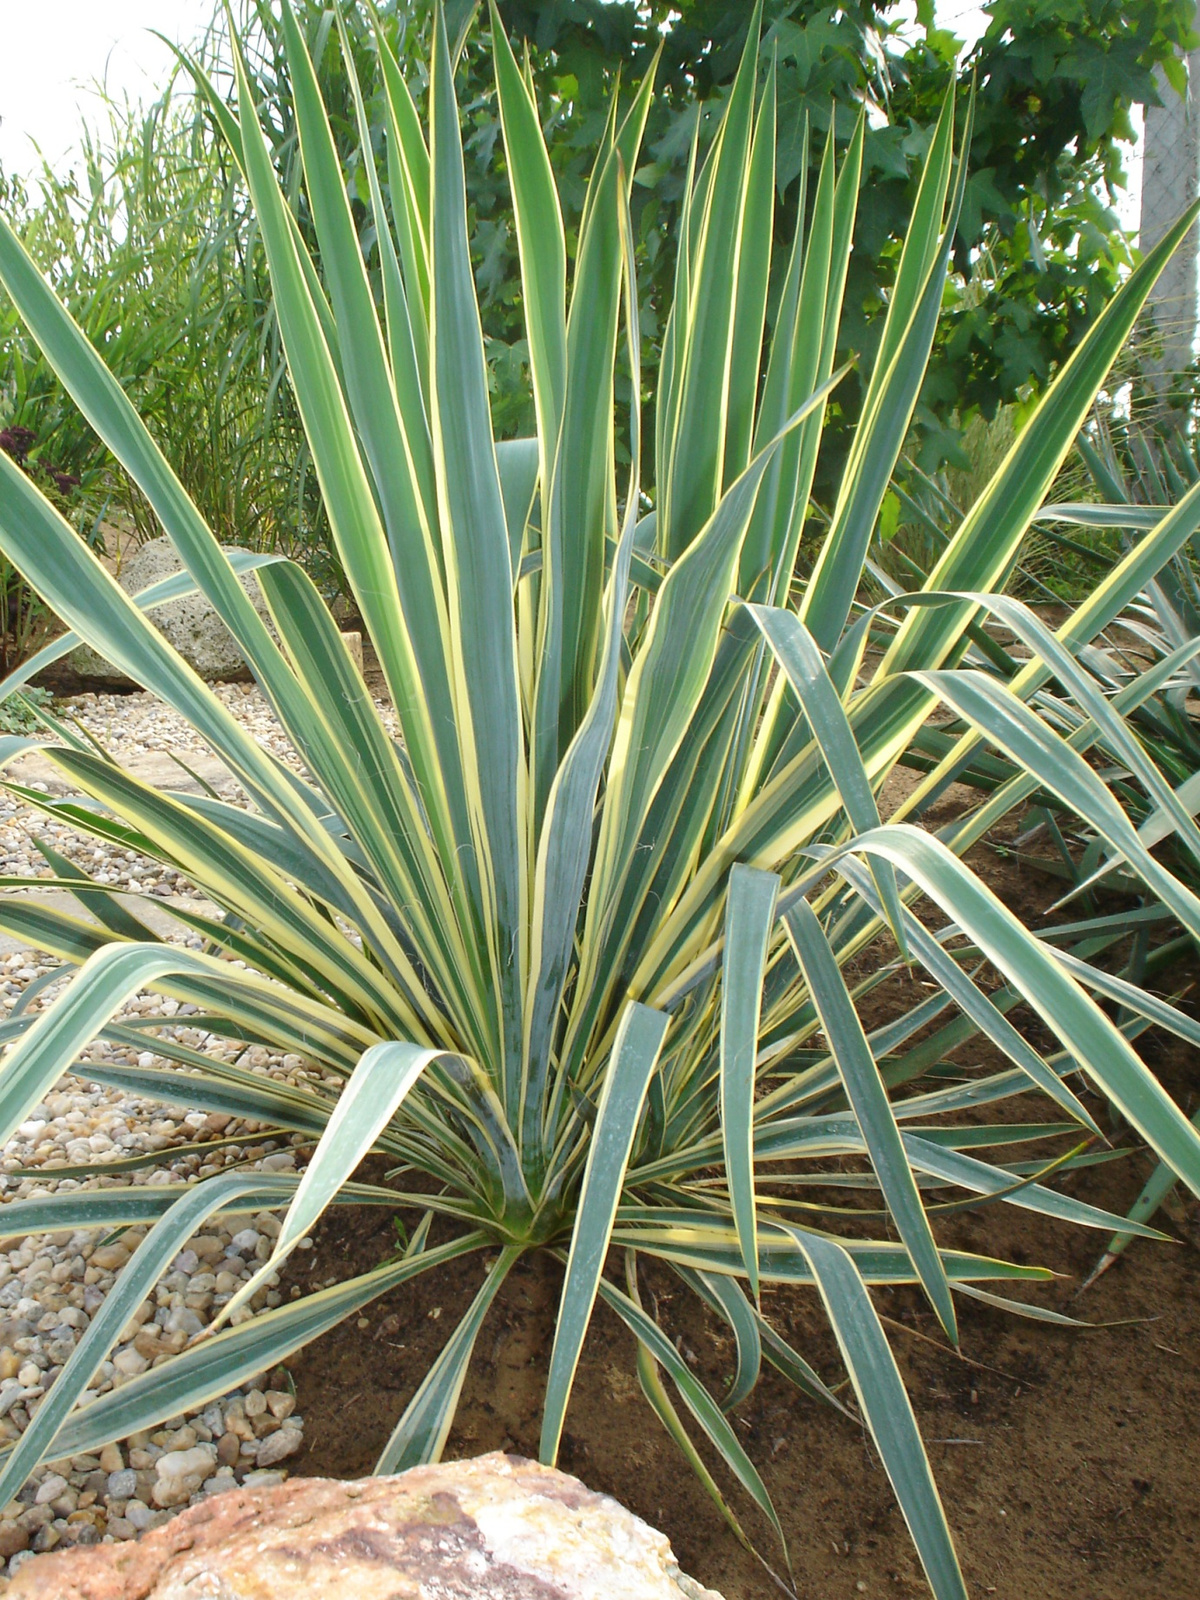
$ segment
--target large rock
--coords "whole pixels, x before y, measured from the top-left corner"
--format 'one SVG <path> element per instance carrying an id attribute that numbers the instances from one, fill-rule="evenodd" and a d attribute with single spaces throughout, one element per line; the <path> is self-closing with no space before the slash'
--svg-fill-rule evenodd
<path id="1" fill-rule="evenodd" d="M 206 681 L 238 680 L 250 677 L 247 665 L 233 638 L 207 599 L 198 594 L 168 602 L 149 613 L 157 628 Z M 140 546 L 123 565 L 118 580 L 127 593 L 136 593 L 158 580 L 180 570 L 182 564 L 169 539 L 163 535 Z M 116 684 L 128 682 L 122 673 L 86 646 L 78 647 L 68 659 L 71 669 L 85 680 Z M 246 574 L 241 582 L 262 616 L 267 619 L 267 608 L 252 574 Z"/>
<path id="2" fill-rule="evenodd" d="M 136 1542 L 101 1545 L 35 1557 L 19 1569 L 5 1600 L 686 1600 L 721 1600 L 679 1572 L 667 1539 L 608 1497 L 594 1493 L 570 1476 L 519 1458 L 493 1454 L 471 1460 L 416 1468 L 398 1476 L 347 1482 L 301 1478 L 273 1488 L 230 1490 L 198 1504 Z"/>

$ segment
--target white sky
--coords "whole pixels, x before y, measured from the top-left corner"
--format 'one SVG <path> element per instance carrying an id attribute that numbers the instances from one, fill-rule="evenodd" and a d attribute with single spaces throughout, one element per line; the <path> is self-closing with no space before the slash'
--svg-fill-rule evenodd
<path id="1" fill-rule="evenodd" d="M 213 0 L 32 0 L 0 0 L 0 169 L 29 178 L 40 166 L 35 146 L 56 166 L 76 143 L 82 117 L 94 125 L 103 121 L 103 110 L 91 85 L 102 79 L 112 99 L 151 100 L 165 81 L 173 61 L 169 51 L 149 30 L 157 29 L 181 45 L 193 43 L 214 14 Z M 938 19 L 970 44 L 985 30 L 988 19 L 980 7 L 962 0 L 938 0 Z M 1141 159 L 1131 160 L 1130 188 L 1119 209 L 1126 227 L 1136 225 Z"/>
<path id="2" fill-rule="evenodd" d="M 53 166 L 76 144 L 82 116 L 94 125 L 102 119 L 102 109 L 89 85 L 104 79 L 111 97 L 152 100 L 169 74 L 173 58 L 167 48 L 147 30 L 157 29 L 180 44 L 190 44 L 216 10 L 209 0 L 32 0 L 0 0 L 0 29 L 4 38 L 0 56 L 0 168 L 28 177 L 39 167 L 34 141 Z"/>

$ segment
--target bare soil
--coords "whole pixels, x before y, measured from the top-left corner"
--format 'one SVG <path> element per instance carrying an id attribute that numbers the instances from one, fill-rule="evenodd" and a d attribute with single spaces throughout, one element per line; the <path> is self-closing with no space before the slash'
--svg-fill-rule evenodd
<path id="1" fill-rule="evenodd" d="M 1036 1324 L 981 1306 L 961 1305 L 961 1357 L 948 1350 L 914 1292 L 876 1293 L 924 1434 L 972 1593 L 1010 1600 L 1182 1600 L 1196 1594 L 1200 1499 L 1194 1424 L 1200 1397 L 1200 1267 L 1192 1210 L 1179 1247 L 1137 1245 L 1081 1299 L 1073 1296 L 1098 1255 L 1095 1239 L 1041 1222 L 991 1214 L 961 1230 L 979 1249 L 1051 1263 L 1068 1276 L 1039 1301 L 1110 1326 L 1082 1332 Z M 800 1396 L 769 1371 L 735 1420 L 775 1502 L 790 1545 L 798 1595 L 817 1600 L 926 1593 L 915 1556 L 871 1442 L 859 1427 Z M 612 1494 L 668 1534 L 685 1569 L 734 1600 L 779 1592 L 723 1523 L 641 1397 L 635 1374 L 633 1339 L 602 1306 L 596 1313 L 574 1389 L 560 1463 L 596 1489 Z M 368 1328 L 345 1324 L 298 1356 L 292 1365 L 308 1441 L 296 1472 L 346 1477 L 367 1475 L 406 1402 L 467 1306 L 483 1274 L 471 1260 L 415 1281 L 370 1309 Z M 561 1276 L 552 1260 L 534 1258 L 514 1268 L 481 1332 L 447 1452 L 452 1458 L 499 1448 L 536 1456 L 543 1385 Z M 729 1339 L 691 1297 L 654 1269 L 645 1274 L 665 1323 L 716 1394 L 731 1366 Z M 308 1262 L 312 1282 L 363 1270 L 387 1253 L 390 1227 L 379 1214 L 332 1213 Z M 763 1307 L 775 1325 L 831 1379 L 839 1372 L 831 1340 L 811 1295 L 769 1287 Z M 1112 1205 L 1129 1205 L 1146 1169 L 1133 1161 L 1100 1169 L 1105 1181 L 1080 1185 L 1081 1195 Z M 735 1505 L 760 1549 L 775 1559 L 770 1531 L 732 1490 Z"/>
<path id="2" fill-rule="evenodd" d="M 1200 1457 L 1195 1444 L 1200 1387 L 1200 1207 L 1175 1199 L 1157 1221 L 1177 1242 L 1136 1244 L 1084 1294 L 1078 1293 L 1108 1237 L 999 1205 L 938 1223 L 942 1242 L 1053 1268 L 1062 1277 L 1025 1297 L 1097 1325 L 1089 1330 L 1063 1329 L 960 1300 L 961 1353 L 949 1349 L 923 1299 L 913 1290 L 875 1292 L 923 1432 L 972 1594 L 1010 1600 L 1185 1600 L 1200 1594 Z M 807 1600 L 927 1594 L 902 1518 L 866 1430 L 803 1397 L 766 1367 L 764 1378 L 733 1419 L 777 1506 L 793 1557 L 796 1593 Z M 667 1532 L 686 1571 L 734 1600 L 779 1594 L 770 1577 L 729 1531 L 639 1393 L 632 1338 L 611 1312 L 598 1305 L 573 1392 L 559 1464 Z M 291 1364 L 306 1428 L 306 1449 L 295 1471 L 345 1477 L 367 1475 L 402 1409 L 467 1307 L 483 1275 L 478 1257 L 407 1285 L 299 1354 Z M 480 1335 L 446 1453 L 453 1458 L 501 1448 L 533 1457 L 562 1270 L 548 1256 L 519 1262 L 500 1292 Z M 728 1332 L 664 1269 L 650 1265 L 643 1280 L 668 1331 L 715 1395 L 721 1393 L 734 1359 Z M 329 1212 L 312 1251 L 294 1260 L 294 1282 L 309 1287 L 365 1270 L 394 1248 L 392 1222 L 379 1211 Z M 773 1324 L 833 1383 L 843 1375 L 814 1293 L 768 1286 L 762 1303 Z M 1144 1153 L 1064 1177 L 1062 1189 L 1123 1215 L 1152 1168 Z M 981 848 L 973 861 L 1017 914 L 1031 915 L 1054 894 L 1048 877 Z M 1139 1045 L 1179 1102 L 1193 1112 L 1200 1087 L 1196 1052 L 1149 1034 Z M 778 1567 L 772 1532 L 715 1462 L 710 1462 L 755 1544 Z M 1042 1115 L 1032 1097 L 1021 1113 Z"/>

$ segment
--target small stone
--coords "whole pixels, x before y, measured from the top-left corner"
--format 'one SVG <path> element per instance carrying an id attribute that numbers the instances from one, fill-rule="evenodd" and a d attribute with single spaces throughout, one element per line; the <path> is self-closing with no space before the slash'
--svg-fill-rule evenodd
<path id="1" fill-rule="evenodd" d="M 273 1390 L 266 1393 L 266 1402 L 272 1416 L 281 1422 L 293 1414 L 296 1404 L 295 1397 L 289 1393 L 283 1391 Z"/>
<path id="2" fill-rule="evenodd" d="M 40 1385 L 42 1375 L 41 1370 L 34 1362 L 27 1361 L 20 1368 L 17 1374 L 17 1380 L 20 1385 L 27 1389 Z"/>
<path id="3" fill-rule="evenodd" d="M 205 1325 L 195 1312 L 185 1307 L 181 1306 L 172 1310 L 167 1320 L 166 1329 L 168 1333 L 181 1333 L 189 1337 L 202 1332 Z"/>
<path id="4" fill-rule="evenodd" d="M 30 1393 L 22 1386 L 19 1379 L 13 1378 L 4 1381 L 0 1388 L 0 1419 L 6 1417 L 9 1411 Z"/>
<path id="5" fill-rule="evenodd" d="M 265 1394 L 259 1390 L 255 1389 L 250 1391 L 245 1398 L 244 1407 L 246 1415 L 252 1418 L 260 1416 L 267 1410 L 268 1404 Z"/>
<path id="6" fill-rule="evenodd" d="M 151 1323 L 140 1329 L 133 1339 L 132 1343 L 134 1348 L 150 1362 L 161 1352 L 160 1339 L 160 1331 L 156 1324 Z"/>
<path id="7" fill-rule="evenodd" d="M 282 1472 L 264 1470 L 247 1473 L 243 1482 L 243 1487 L 262 1489 L 279 1486 L 284 1480 L 285 1476 Z"/>
<path id="8" fill-rule="evenodd" d="M 16 1377 L 21 1365 L 20 1359 L 14 1351 L 8 1349 L 0 1350 L 0 1381 Z"/>
<path id="9" fill-rule="evenodd" d="M 229 1431 L 222 1435 L 217 1445 L 217 1457 L 222 1464 L 232 1466 L 239 1460 L 241 1441 L 236 1433 Z"/>
<path id="10" fill-rule="evenodd" d="M 138 1487 L 138 1479 L 136 1471 L 126 1468 L 109 1473 L 106 1483 L 106 1492 L 109 1500 L 128 1500 L 136 1496 Z"/>
<path id="11" fill-rule="evenodd" d="M 210 1435 L 215 1438 L 219 1438 L 225 1431 L 225 1425 L 222 1411 L 218 1404 L 211 1404 L 201 1415 L 200 1421 L 208 1430 Z"/>
<path id="12" fill-rule="evenodd" d="M 225 1414 L 225 1425 L 228 1433 L 244 1440 L 253 1440 L 255 1436 L 253 1425 L 245 1413 L 244 1405 L 239 1400 L 235 1400 L 227 1406 Z"/>
<path id="13" fill-rule="evenodd" d="M 145 1371 L 149 1367 L 150 1363 L 146 1356 L 132 1346 L 127 1346 L 117 1351 L 111 1358 L 114 1366 L 118 1371 L 128 1376 L 135 1376 Z"/>
<path id="14" fill-rule="evenodd" d="M 200 1486 L 213 1469 L 216 1453 L 211 1445 L 196 1445 L 190 1450 L 172 1450 L 159 1458 L 155 1466 L 158 1476 L 155 1480 L 154 1499 L 156 1506 L 177 1506 Z"/>
<path id="15" fill-rule="evenodd" d="M 135 1499 L 128 1502 L 125 1509 L 125 1518 L 137 1532 L 141 1532 L 152 1526 L 155 1519 L 155 1515 L 146 1504 L 139 1499 Z"/>
<path id="16" fill-rule="evenodd" d="M 210 1474 L 215 1463 L 215 1451 L 206 1446 L 198 1446 L 191 1449 L 171 1452 L 160 1457 L 156 1465 L 157 1475 L 152 1492 L 152 1497 L 157 1507 L 168 1508 L 184 1503 Z"/>
<path id="17" fill-rule="evenodd" d="M 0 1560 L 6 1560 L 19 1552 L 27 1549 L 30 1541 L 30 1533 L 15 1520 L 5 1519 L 0 1521 Z"/>
<path id="18" fill-rule="evenodd" d="M 56 1500 L 68 1487 L 67 1480 L 58 1474 L 53 1474 L 44 1480 L 35 1495 L 35 1505 L 46 1505 Z"/>
<path id="19" fill-rule="evenodd" d="M 361 674 L 364 669 L 363 646 L 361 632 L 353 631 L 341 631 L 341 638 L 356 668 Z"/>
<path id="20" fill-rule="evenodd" d="M 281 1428 L 259 1442 L 255 1459 L 257 1468 L 268 1468 L 296 1453 L 303 1445 L 303 1434 L 298 1428 Z"/>
<path id="21" fill-rule="evenodd" d="M 130 1251 L 121 1243 L 115 1243 L 110 1245 L 100 1247 L 93 1251 L 91 1258 L 91 1263 L 105 1271 L 116 1271 L 125 1265 L 129 1258 Z"/>
<path id="22" fill-rule="evenodd" d="M 114 1442 L 103 1447 L 99 1455 L 99 1467 L 109 1474 L 120 1472 L 125 1466 L 124 1458 L 120 1446 Z"/>
<path id="23" fill-rule="evenodd" d="M 210 1446 L 196 1446 L 189 1449 L 169 1452 L 160 1457 L 155 1465 L 158 1478 L 181 1480 L 198 1475 L 207 1476 L 212 1468 L 215 1453 Z"/>

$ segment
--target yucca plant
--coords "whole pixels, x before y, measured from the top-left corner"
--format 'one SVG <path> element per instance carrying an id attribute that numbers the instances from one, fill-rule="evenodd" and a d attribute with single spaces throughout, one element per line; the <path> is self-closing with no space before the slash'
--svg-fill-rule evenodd
<path id="1" fill-rule="evenodd" d="M 545 1250 L 566 1263 L 543 1412 L 542 1457 L 554 1462 L 579 1352 L 598 1296 L 635 1334 L 645 1395 L 717 1499 L 721 1497 L 663 1377 L 741 1487 L 778 1530 L 768 1493 L 728 1419 L 769 1360 L 818 1401 L 845 1404 L 760 1312 L 763 1282 L 815 1287 L 935 1593 L 965 1594 L 952 1537 L 868 1286 L 919 1284 L 953 1342 L 960 1295 L 1009 1305 L 996 1289 L 1048 1273 L 938 1244 L 936 1194 L 983 1198 L 1110 1230 L 1118 1220 L 1038 1182 L 1046 1162 L 1005 1160 L 1021 1142 L 1098 1133 L 1084 1088 L 1103 1096 L 1188 1184 L 1200 1191 L 1200 1140 L 1128 1042 L 1147 1017 L 1195 1038 L 1189 1018 L 1125 983 L 1119 1029 L 1087 992 L 1107 980 L 1030 935 L 958 856 L 1039 786 L 1087 818 L 1189 931 L 1200 934 L 1200 901 L 1156 862 L 1081 751 L 1098 735 L 1135 744 L 1078 654 L 1198 525 L 1200 490 L 1171 510 L 1056 633 L 999 594 L 1036 510 L 1187 216 L 1139 268 L 1062 372 L 919 593 L 864 611 L 856 598 L 876 519 L 922 383 L 966 175 L 949 100 L 934 133 L 861 419 L 814 569 L 795 572 L 821 433 L 858 192 L 862 127 L 837 171 L 830 140 L 818 165 L 807 225 L 779 264 L 779 302 L 764 352 L 773 222 L 774 78 L 757 81 L 757 11 L 718 133 L 693 170 L 654 409 L 653 473 L 642 464 L 637 303 L 628 201 L 652 79 L 605 128 L 571 270 L 536 104 L 493 12 L 495 71 L 520 248 L 537 436 L 495 446 L 467 235 L 453 43 L 436 9 L 426 132 L 378 26 L 388 183 L 366 162 L 377 252 L 364 261 L 304 37 L 286 7 L 282 16 L 318 261 L 309 256 L 273 173 L 241 63 L 239 118 L 211 99 L 258 212 L 287 358 L 341 560 L 377 652 L 402 735 L 392 739 L 311 582 L 291 561 L 257 558 L 274 635 L 102 362 L 0 224 L 0 278 L 61 380 L 152 505 L 187 571 L 132 600 L 116 586 L 31 483 L 0 456 L 0 546 L 80 637 L 185 716 L 245 787 L 247 804 L 149 788 L 90 746 L 43 745 L 79 800 L 9 786 L 54 818 L 164 861 L 200 887 L 225 915 L 177 914 L 202 951 L 158 940 L 127 901 L 63 868 L 90 921 L 14 893 L 0 898 L 0 926 L 80 968 L 58 1001 L 3 1024 L 0 1127 L 6 1136 L 143 987 L 196 1004 L 215 1033 L 301 1054 L 319 1070 L 307 1088 L 287 1088 L 161 1039 L 162 1069 L 80 1066 L 89 1079 L 310 1136 L 316 1148 L 302 1176 L 235 1171 L 184 1187 L 108 1187 L 7 1204 L 4 1232 L 154 1224 L 0 1471 L 1 1502 L 43 1457 L 75 1454 L 208 1402 L 415 1275 L 473 1252 L 489 1255 L 477 1296 L 396 1424 L 380 1472 L 439 1456 L 480 1327 L 515 1260 Z M 333 1203 L 420 1210 L 407 1251 L 359 1277 L 252 1317 L 238 1293 L 213 1329 L 178 1356 L 77 1409 L 98 1365 L 180 1245 L 215 1211 L 284 1210 L 268 1275 Z M 1019 766 L 1016 777 L 939 838 L 878 811 L 887 774 L 941 701 Z M 237 638 L 300 761 L 300 774 L 258 744 L 164 642 L 145 613 L 189 584 L 209 597 Z M 733 1329 L 737 1371 L 719 1402 L 702 1386 L 638 1295 L 642 1258 L 664 1263 Z M 976 671 L 966 627 L 992 613 L 1025 643 L 1027 660 L 1010 683 Z M 870 1031 L 858 1003 L 909 964 L 935 985 Z M 1000 1048 L 1011 1069 L 916 1081 L 974 1035 Z M 1053 675 L 1081 712 L 1066 738 L 1030 708 L 1030 696 Z M 614 379 L 622 349 L 633 373 L 628 471 L 616 465 Z M 1020 999 L 1062 1043 L 1045 1057 L 1006 1018 Z M 1037 1088 L 1052 1120 L 994 1120 L 994 1103 Z M 350 1181 L 371 1150 L 396 1163 L 387 1184 Z M 868 977 L 850 981 L 846 963 L 881 951 Z M 1154 772 L 1160 804 L 1183 809 Z M 32 741 L 0 742 L 6 762 Z"/>

